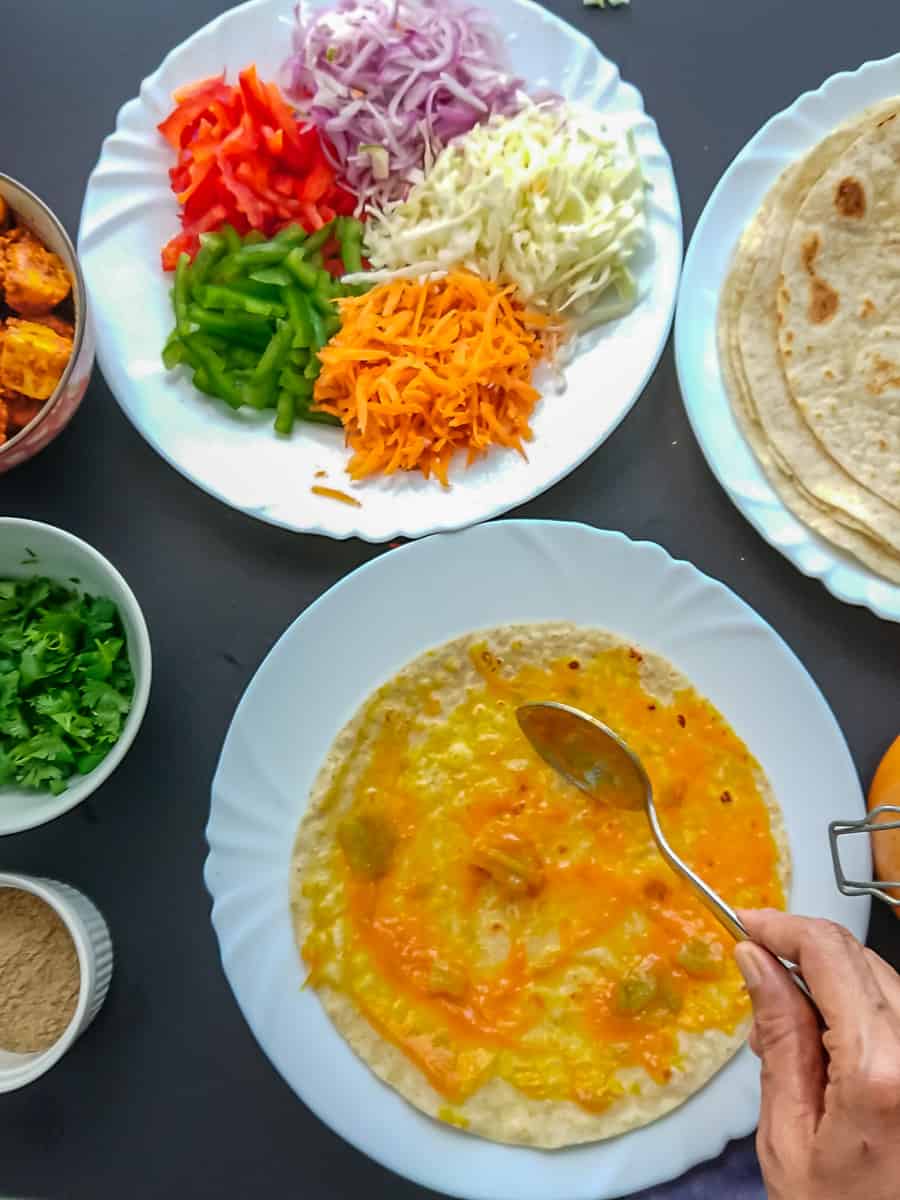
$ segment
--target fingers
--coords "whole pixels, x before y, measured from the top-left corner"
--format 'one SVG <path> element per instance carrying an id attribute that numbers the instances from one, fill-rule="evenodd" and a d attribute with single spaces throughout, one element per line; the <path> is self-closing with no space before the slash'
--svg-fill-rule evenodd
<path id="1" fill-rule="evenodd" d="M 828 921 L 799 917 L 776 910 L 743 910 L 740 915 L 753 939 L 776 954 L 798 963 L 828 1026 L 847 1030 L 856 1029 L 867 1020 L 867 1010 L 882 1003 L 881 992 L 863 946 L 843 927 Z"/>
<path id="2" fill-rule="evenodd" d="M 750 942 L 742 942 L 735 947 L 735 959 L 743 975 L 753 1004 L 754 1022 L 750 1045 L 762 1060 L 762 1099 L 760 1130 L 764 1137 L 778 1130 L 780 1136 L 812 1135 L 818 1123 L 823 1105 L 825 1073 L 821 1036 L 814 1011 L 785 971 L 768 952 Z"/>

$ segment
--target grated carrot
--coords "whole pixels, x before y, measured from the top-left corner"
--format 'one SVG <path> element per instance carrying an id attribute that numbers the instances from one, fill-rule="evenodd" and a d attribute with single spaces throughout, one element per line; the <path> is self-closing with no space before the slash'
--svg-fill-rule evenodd
<path id="1" fill-rule="evenodd" d="M 317 485 L 315 485 L 310 488 L 311 493 L 319 496 L 336 500 L 348 505 L 356 507 L 362 507 L 361 502 L 356 498 L 341 490 Z"/>
<path id="2" fill-rule="evenodd" d="M 457 450 L 466 451 L 468 466 L 493 444 L 513 448 L 525 457 L 523 443 L 533 438 L 529 420 L 540 395 L 531 382 L 533 368 L 544 352 L 544 339 L 553 333 L 547 317 L 524 309 L 511 287 L 501 287 L 462 270 L 435 281 L 421 282 L 399 279 L 377 286 L 363 296 L 340 300 L 342 328 L 319 353 L 322 368 L 314 390 L 315 407 L 341 419 L 352 455 L 347 470 L 355 480 L 377 473 L 418 470 L 447 486 L 450 461 Z"/>

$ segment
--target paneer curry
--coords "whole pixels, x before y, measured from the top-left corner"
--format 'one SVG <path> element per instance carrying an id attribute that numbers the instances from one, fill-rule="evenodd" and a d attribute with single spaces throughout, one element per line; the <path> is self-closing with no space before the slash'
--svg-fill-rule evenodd
<path id="1" fill-rule="evenodd" d="M 72 281 L 60 257 L 47 249 L 31 230 L 18 219 L 0 195 L 0 446 L 32 421 L 53 393 L 72 354 L 74 338 L 74 314 L 72 304 Z"/>

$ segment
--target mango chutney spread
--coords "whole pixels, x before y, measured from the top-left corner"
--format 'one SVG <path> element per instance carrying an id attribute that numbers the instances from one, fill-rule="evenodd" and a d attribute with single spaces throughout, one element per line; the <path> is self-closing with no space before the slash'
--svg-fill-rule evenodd
<path id="1" fill-rule="evenodd" d="M 494 1140 L 550 1147 L 603 1138 L 646 1123 L 682 1102 L 727 1061 L 745 1038 L 751 1013 L 726 934 L 658 855 L 644 813 L 596 802 L 565 782 L 540 760 L 519 731 L 514 709 L 526 701 L 559 700 L 591 712 L 621 734 L 642 759 L 651 777 L 663 828 L 678 853 L 735 906 L 783 906 L 790 864 L 780 816 L 761 768 L 725 720 L 668 662 L 600 631 L 553 624 L 509 627 L 466 636 L 417 658 L 375 694 L 339 735 L 319 775 L 296 841 L 291 883 L 294 924 L 308 977 L 341 1034 L 376 1073 L 427 1113 Z"/>

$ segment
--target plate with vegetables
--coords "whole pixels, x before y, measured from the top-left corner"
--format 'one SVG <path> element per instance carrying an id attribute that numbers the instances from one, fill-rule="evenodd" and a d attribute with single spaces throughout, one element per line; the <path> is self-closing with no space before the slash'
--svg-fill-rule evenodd
<path id="1" fill-rule="evenodd" d="M 124 412 L 159 453 L 200 487 L 249 515 L 298 531 L 378 541 L 458 528 L 499 514 L 552 486 L 601 445 L 634 404 L 656 364 L 671 322 L 681 256 L 680 209 L 671 163 L 638 92 L 584 36 L 530 0 L 488 0 L 476 9 L 453 0 L 321 0 L 295 8 L 282 0 L 255 0 L 221 16 L 175 49 L 122 110 L 88 184 L 78 245 L 95 312 L 101 367 Z"/>

